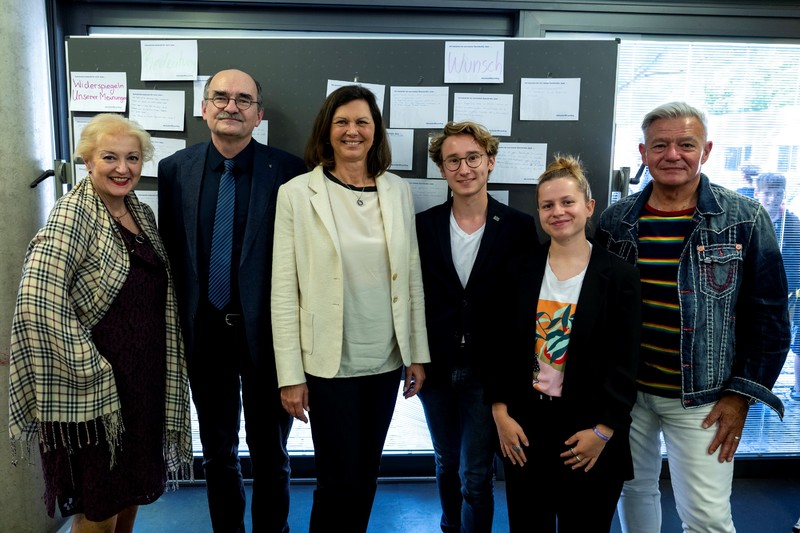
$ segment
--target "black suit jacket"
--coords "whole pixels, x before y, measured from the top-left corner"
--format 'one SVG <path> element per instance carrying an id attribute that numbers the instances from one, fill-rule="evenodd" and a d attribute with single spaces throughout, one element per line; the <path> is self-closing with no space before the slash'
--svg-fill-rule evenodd
<path id="1" fill-rule="evenodd" d="M 637 396 L 635 378 L 638 361 L 641 326 L 641 294 L 638 270 L 610 253 L 601 246 L 594 244 L 578 301 L 569 343 L 561 397 L 569 420 L 565 421 L 566 432 L 565 439 L 577 431 L 591 428 L 600 422 L 614 429 L 614 435 L 600 458 L 624 479 L 630 479 L 633 474 L 628 437 L 631 419 L 630 413 Z M 498 341 L 486 395 L 487 401 L 507 403 L 511 417 L 527 420 L 526 413 L 532 402 L 537 306 L 547 258 L 548 242 L 543 253 L 531 258 L 506 280 L 510 286 L 503 292 L 509 296 L 502 313 L 498 313 L 493 325 Z M 528 428 L 523 427 L 529 438 L 535 438 Z"/>
<path id="2" fill-rule="evenodd" d="M 424 284 L 427 332 L 432 362 L 426 368 L 426 380 L 448 379 L 454 366 L 481 366 L 486 360 L 486 343 L 489 336 L 488 319 L 496 311 L 498 298 L 497 287 L 506 267 L 540 248 L 534 218 L 501 203 L 489 196 L 486 224 L 478 252 L 466 287 L 462 287 L 452 259 L 450 233 L 451 200 L 418 214 L 416 218 L 420 257 Z M 461 349 L 462 337 L 466 345 Z"/>
<path id="3" fill-rule="evenodd" d="M 270 314 L 270 291 L 274 224 L 277 190 L 284 182 L 308 170 L 300 159 L 286 152 L 256 143 L 254 155 L 250 200 L 241 256 L 238 268 L 239 291 L 249 351 L 257 367 L 261 358 L 268 357 L 274 361 Z M 199 239 L 198 224 L 200 194 L 209 142 L 190 146 L 161 161 L 158 173 L 159 229 L 168 253 L 174 276 L 187 355 L 191 359 L 197 342 L 196 319 L 202 296 L 199 273 L 198 254 Z M 260 365 L 274 372 L 274 362 Z"/>

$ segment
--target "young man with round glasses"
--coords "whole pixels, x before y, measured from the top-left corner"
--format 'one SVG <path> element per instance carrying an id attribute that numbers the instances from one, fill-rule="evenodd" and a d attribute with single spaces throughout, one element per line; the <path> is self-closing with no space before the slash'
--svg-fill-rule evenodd
<path id="1" fill-rule="evenodd" d="M 202 114 L 210 130 L 211 140 L 182 150 L 161 161 L 158 174 L 160 230 L 171 263 L 179 305 L 193 400 L 197 411 L 211 520 L 214 531 L 244 531 L 245 494 L 238 455 L 240 415 L 244 408 L 247 442 L 253 469 L 252 527 L 254 531 L 286 532 L 289 503 L 289 459 L 286 447 L 292 418 L 281 408 L 270 325 L 270 292 L 275 204 L 278 187 L 295 176 L 307 171 L 300 158 L 256 142 L 251 135 L 264 116 L 261 85 L 250 75 L 238 70 L 223 70 L 210 77 L 205 86 Z"/>
<path id="2" fill-rule="evenodd" d="M 429 154 L 448 183 L 453 196 L 450 200 L 417 215 L 417 233 L 425 294 L 427 331 L 432 362 L 426 366 L 426 383 L 420 394 L 435 452 L 437 483 L 442 507 L 441 528 L 444 532 L 491 533 L 494 508 L 493 488 L 494 458 L 497 440 L 491 407 L 484 402 L 484 380 L 490 360 L 488 320 L 494 311 L 503 269 L 523 255 L 538 250 L 539 244 L 534 219 L 491 198 L 487 191 L 488 178 L 495 165 L 499 141 L 482 126 L 473 122 L 447 123 L 443 131 L 430 143 Z"/>

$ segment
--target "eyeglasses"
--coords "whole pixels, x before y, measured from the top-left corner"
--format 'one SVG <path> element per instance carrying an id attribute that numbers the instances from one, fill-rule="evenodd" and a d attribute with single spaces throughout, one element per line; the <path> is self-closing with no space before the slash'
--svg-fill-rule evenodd
<path id="1" fill-rule="evenodd" d="M 472 153 L 467 156 L 459 158 L 460 157 L 450 157 L 444 160 L 443 163 L 446 169 L 451 171 L 455 171 L 459 170 L 462 160 L 466 161 L 467 166 L 471 168 L 476 168 L 480 166 L 482 159 L 485 154 Z"/>
<path id="2" fill-rule="evenodd" d="M 211 101 L 215 107 L 221 110 L 226 108 L 230 100 L 234 101 L 237 108 L 241 110 L 246 110 L 250 108 L 254 101 L 246 97 L 231 97 L 219 95 L 210 98 L 205 99 Z"/>

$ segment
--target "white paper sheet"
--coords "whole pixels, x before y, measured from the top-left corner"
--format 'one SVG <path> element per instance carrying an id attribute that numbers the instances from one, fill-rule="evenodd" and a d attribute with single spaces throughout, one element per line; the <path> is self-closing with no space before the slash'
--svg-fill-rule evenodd
<path id="1" fill-rule="evenodd" d="M 151 137 L 151 141 L 154 147 L 154 152 L 152 160 L 145 163 L 142 172 L 142 176 L 157 177 L 158 164 L 163 159 L 186 147 L 186 139 L 179 139 L 156 137 Z"/>
<path id="2" fill-rule="evenodd" d="M 504 41 L 483 41 L 479 42 L 457 41 L 445 42 L 444 67 L 445 83 L 504 83 Z"/>
<path id="3" fill-rule="evenodd" d="M 73 149 L 79 144 L 80 136 L 84 128 L 93 117 L 83 117 L 73 116 Z"/>
<path id="4" fill-rule="evenodd" d="M 448 103 L 449 87 L 397 87 L 391 87 L 390 116 L 391 128 L 443 128 L 447 121 L 448 113 Z"/>
<path id="5" fill-rule="evenodd" d="M 142 81 L 163 80 L 194 81 L 197 77 L 197 63 L 198 53 L 196 40 L 140 40 L 141 64 L 140 78 Z"/>
<path id="6" fill-rule="evenodd" d="M 139 200 L 144 203 L 151 207 L 154 213 L 157 223 L 158 221 L 158 195 L 157 191 L 147 190 L 135 190 L 134 192 Z"/>
<path id="7" fill-rule="evenodd" d="M 489 178 L 491 183 L 503 183 L 536 184 L 546 165 L 547 151 L 547 143 L 511 143 L 505 142 L 501 144 L 496 158 L 495 167 Z"/>
<path id="8" fill-rule="evenodd" d="M 545 78 L 521 78 L 520 120 L 565 121 L 579 121 L 580 95 L 580 78 L 563 78 L 559 79 Z"/>
<path id="9" fill-rule="evenodd" d="M 129 118 L 137 122 L 145 129 L 150 130 L 173 131 L 184 131 L 184 123 L 185 97 L 184 91 L 131 90 L 129 92 L 130 105 Z"/>
<path id="10" fill-rule="evenodd" d="M 387 129 L 387 138 L 390 144 L 392 159 L 390 170 L 402 170 L 409 171 L 413 170 L 413 153 L 414 131 L 409 129 Z"/>
<path id="11" fill-rule="evenodd" d="M 127 78 L 126 72 L 71 72 L 70 89 L 70 111 L 122 112 L 126 111 L 127 97 Z"/>
<path id="12" fill-rule="evenodd" d="M 470 121 L 479 123 L 488 129 L 493 135 L 502 136 L 507 136 L 511 135 L 513 95 L 507 94 L 461 93 L 454 93 L 453 122 Z"/>
<path id="13" fill-rule="evenodd" d="M 436 205 L 440 204 L 447 200 L 449 190 L 446 180 L 442 179 L 412 178 L 407 179 L 411 187 L 415 210 L 418 213 Z"/>
<path id="14" fill-rule="evenodd" d="M 260 124 L 253 130 L 252 137 L 257 141 L 264 145 L 268 145 L 268 129 L 269 125 L 267 120 L 262 120 Z"/>
<path id="15" fill-rule="evenodd" d="M 204 89 L 206 81 L 211 77 L 207 75 L 202 75 L 197 77 L 197 79 L 193 81 L 193 103 L 192 108 L 193 116 L 198 117 L 202 117 L 202 103 L 204 95 Z"/>

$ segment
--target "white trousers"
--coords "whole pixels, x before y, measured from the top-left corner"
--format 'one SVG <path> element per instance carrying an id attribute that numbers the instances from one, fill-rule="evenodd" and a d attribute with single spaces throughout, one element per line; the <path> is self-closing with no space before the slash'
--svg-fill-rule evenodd
<path id="1" fill-rule="evenodd" d="M 711 456 L 707 451 L 717 429 L 716 425 L 704 430 L 701 425 L 714 404 L 685 410 L 678 399 L 668 399 L 640 392 L 633 408 L 630 442 L 634 466 L 634 480 L 625 482 L 618 508 L 623 533 L 660 533 L 662 519 L 659 483 L 662 460 L 659 434 L 663 432 L 677 510 L 685 532 L 720 533 L 734 533 L 730 502 L 733 474 L 733 462 L 718 462 L 719 450 Z"/>

